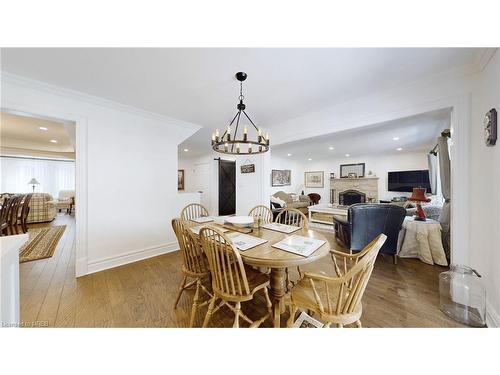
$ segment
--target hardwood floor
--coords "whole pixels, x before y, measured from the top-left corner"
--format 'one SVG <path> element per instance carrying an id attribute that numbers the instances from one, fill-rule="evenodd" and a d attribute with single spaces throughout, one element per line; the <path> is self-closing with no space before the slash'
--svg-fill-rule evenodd
<path id="1" fill-rule="evenodd" d="M 181 258 L 178 252 L 171 253 L 75 279 L 75 217 L 60 213 L 52 223 L 33 225 L 29 227 L 52 225 L 68 225 L 52 258 L 20 264 L 21 292 L 21 319 L 25 322 L 39 321 L 50 327 L 187 327 L 194 292 L 188 291 L 182 295 L 177 309 L 173 310 L 176 293 L 183 277 L 180 272 Z M 364 296 L 362 322 L 364 327 L 462 327 L 439 311 L 438 275 L 446 269 L 438 266 L 430 266 L 414 259 L 399 259 L 395 266 L 390 257 L 379 256 Z M 258 295 L 255 300 L 243 303 L 242 309 L 252 320 L 265 314 L 265 300 Z M 232 326 L 233 315 L 223 308 L 213 315 L 210 326 L 227 327 Z M 328 272 L 332 266 L 331 259 L 327 257 L 313 265 L 307 267 L 308 270 L 321 269 Z M 200 309 L 194 326 L 201 326 L 206 311 L 205 307 Z M 283 326 L 289 313 L 284 313 L 281 320 Z M 272 322 L 267 320 L 261 326 L 270 327 Z M 334 241 L 333 236 L 328 236 L 330 241 Z"/>

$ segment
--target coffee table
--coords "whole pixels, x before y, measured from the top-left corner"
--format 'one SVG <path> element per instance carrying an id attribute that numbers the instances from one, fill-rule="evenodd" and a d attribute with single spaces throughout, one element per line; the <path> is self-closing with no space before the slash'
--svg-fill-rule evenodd
<path id="1" fill-rule="evenodd" d="M 328 204 L 319 204 L 317 205 L 313 205 L 308 207 L 309 221 L 312 223 L 316 223 L 322 225 L 327 225 L 333 228 L 334 223 L 333 222 L 333 216 L 331 221 L 327 221 L 313 218 L 313 213 L 319 213 L 326 214 L 340 217 L 343 221 L 347 220 L 348 206 L 344 206 Z"/>

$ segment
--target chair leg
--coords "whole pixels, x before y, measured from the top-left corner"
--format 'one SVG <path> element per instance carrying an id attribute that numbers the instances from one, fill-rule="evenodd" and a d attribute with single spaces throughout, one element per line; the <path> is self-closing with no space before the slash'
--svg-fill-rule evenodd
<path id="1" fill-rule="evenodd" d="M 207 326 L 214 309 L 214 306 L 216 301 L 216 297 L 214 296 L 213 296 L 210 302 L 203 324 L 203 328 L 206 328 Z"/>
<path id="2" fill-rule="evenodd" d="M 273 314 L 272 305 L 272 303 L 270 299 L 267 287 L 263 288 L 263 290 L 266 301 L 266 305 L 268 310 L 269 316 L 269 317 L 272 321 Z"/>
<path id="3" fill-rule="evenodd" d="M 182 293 L 186 284 L 187 279 L 187 275 L 186 277 L 185 275 L 182 283 L 178 291 L 178 296 L 177 294 L 176 300 L 174 305 L 174 309 L 176 309 Z"/>
<path id="4" fill-rule="evenodd" d="M 235 307 L 235 317 L 233 325 L 233 328 L 239 328 L 239 318 L 241 310 L 241 304 L 240 302 L 236 302 Z"/>
<path id="5" fill-rule="evenodd" d="M 357 320 L 355 323 L 357 328 L 362 328 L 362 325 L 360 320 Z"/>
<path id="6" fill-rule="evenodd" d="M 196 289 L 192 307 L 191 312 L 190 322 L 189 327 L 192 328 L 193 326 L 196 314 L 196 311 L 198 307 L 199 296 L 199 292 L 201 288 L 201 281 L 202 280 L 198 279 L 196 285 Z"/>
<path id="7" fill-rule="evenodd" d="M 287 321 L 287 326 L 288 328 L 292 328 L 294 323 L 295 315 L 297 311 L 297 307 L 291 304 L 289 306 L 290 311 L 290 315 L 288 320 Z"/>
<path id="8" fill-rule="evenodd" d="M 339 323 L 337 325 L 338 328 L 343 328 L 343 324 Z"/>
<path id="9" fill-rule="evenodd" d="M 395 266 L 397 263 L 397 254 L 394 254 L 393 257 L 393 262 Z"/>

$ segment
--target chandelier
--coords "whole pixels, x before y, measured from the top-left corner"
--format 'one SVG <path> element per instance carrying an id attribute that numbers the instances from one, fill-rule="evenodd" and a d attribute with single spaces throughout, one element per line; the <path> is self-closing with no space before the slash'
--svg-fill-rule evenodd
<path id="1" fill-rule="evenodd" d="M 214 151 L 227 154 L 243 154 L 243 155 L 263 153 L 269 151 L 269 135 L 267 134 L 263 137 L 262 129 L 258 128 L 250 118 L 245 111 L 246 107 L 243 101 L 244 97 L 242 91 L 242 85 L 248 75 L 244 72 L 238 72 L 235 76 L 240 83 L 240 88 L 239 103 L 237 106 L 238 111 L 230 123 L 225 131 L 221 136 L 218 128 L 212 135 L 212 139 L 211 143 Z M 240 119 L 242 119 L 242 113 L 253 127 L 252 133 L 255 133 L 253 140 L 250 140 L 247 126 L 244 127 L 242 132 L 240 128 L 240 136 L 238 139 L 238 132 L 240 124 Z M 234 127 L 231 126 L 236 122 Z"/>

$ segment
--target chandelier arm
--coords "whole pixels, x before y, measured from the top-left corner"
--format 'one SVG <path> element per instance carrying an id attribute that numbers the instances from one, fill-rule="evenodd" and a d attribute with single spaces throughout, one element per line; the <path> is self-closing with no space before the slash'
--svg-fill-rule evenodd
<path id="1" fill-rule="evenodd" d="M 237 116 L 237 120 L 235 130 L 234 136 L 234 140 L 237 140 L 237 132 L 239 124 L 241 114 L 241 110 L 239 110 Z M 231 148 L 231 152 L 233 152 L 234 148 L 234 143 L 233 143 Z"/>
<path id="2" fill-rule="evenodd" d="M 237 111 L 237 112 L 231 121 L 229 125 L 229 127 L 231 126 L 236 118 L 240 112 L 241 111 Z M 226 134 L 227 132 L 227 128 L 222 135 L 221 137 L 221 141 Z"/>
<path id="3" fill-rule="evenodd" d="M 258 127 L 257 127 L 246 113 L 245 111 L 242 111 L 247 118 L 257 131 L 259 131 Z"/>

